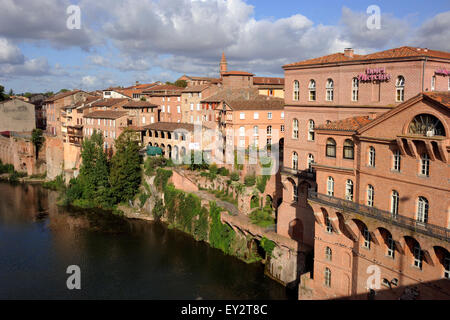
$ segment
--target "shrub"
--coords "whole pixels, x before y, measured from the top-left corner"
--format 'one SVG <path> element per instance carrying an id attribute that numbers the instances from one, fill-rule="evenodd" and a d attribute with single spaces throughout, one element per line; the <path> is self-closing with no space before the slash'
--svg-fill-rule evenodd
<path id="1" fill-rule="evenodd" d="M 235 171 L 231 173 L 230 177 L 231 181 L 239 181 L 240 177 L 238 172 Z"/>
<path id="2" fill-rule="evenodd" d="M 266 208 L 262 209 L 258 209 L 252 212 L 249 216 L 251 220 L 252 223 L 261 227 L 265 228 L 271 226 L 275 224 L 275 220 L 272 216 L 272 210 L 270 210 Z"/>
<path id="3" fill-rule="evenodd" d="M 222 167 L 218 169 L 218 174 L 222 176 L 228 176 L 230 173 L 228 169 L 224 167 Z"/>
<path id="4" fill-rule="evenodd" d="M 143 207 L 150 196 L 146 193 L 144 192 L 139 195 L 140 206 L 141 208 Z"/>
<path id="5" fill-rule="evenodd" d="M 244 179 L 244 183 L 247 187 L 254 186 L 256 182 L 256 177 L 253 173 L 252 175 L 247 175 Z"/>
<path id="6" fill-rule="evenodd" d="M 65 188 L 65 184 L 64 179 L 62 175 L 58 175 L 54 180 L 48 181 L 43 183 L 43 187 L 46 188 L 53 190 L 60 191 L 64 190 Z"/>
<path id="7" fill-rule="evenodd" d="M 275 243 L 272 241 L 268 239 L 265 236 L 261 239 L 260 244 L 260 245 L 266 253 L 267 256 L 272 256 L 272 253 L 275 247 Z"/>

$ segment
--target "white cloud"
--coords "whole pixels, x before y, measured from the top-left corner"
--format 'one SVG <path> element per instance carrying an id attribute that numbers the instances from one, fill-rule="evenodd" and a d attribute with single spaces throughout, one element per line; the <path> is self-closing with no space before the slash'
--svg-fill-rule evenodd
<path id="1" fill-rule="evenodd" d="M 411 42 L 417 46 L 426 47 L 437 50 L 450 51 L 450 10 L 439 14 L 428 20 L 424 22 L 420 28 L 419 28 L 415 37 Z"/>
<path id="2" fill-rule="evenodd" d="M 18 47 L 11 44 L 8 40 L 4 38 L 0 38 L 0 64 L 20 64 L 24 62 L 24 57 L 22 53 Z"/>

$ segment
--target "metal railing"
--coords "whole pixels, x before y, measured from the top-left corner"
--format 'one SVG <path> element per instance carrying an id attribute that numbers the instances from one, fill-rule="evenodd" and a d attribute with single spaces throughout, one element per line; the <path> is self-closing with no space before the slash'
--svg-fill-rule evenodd
<path id="1" fill-rule="evenodd" d="M 343 211 L 349 211 L 382 221 L 394 225 L 404 228 L 449 242 L 450 242 L 450 229 L 435 225 L 421 222 L 411 218 L 400 215 L 393 215 L 391 212 L 364 205 L 351 201 L 333 197 L 310 190 L 308 191 L 308 199 L 317 202 L 334 207 Z"/>

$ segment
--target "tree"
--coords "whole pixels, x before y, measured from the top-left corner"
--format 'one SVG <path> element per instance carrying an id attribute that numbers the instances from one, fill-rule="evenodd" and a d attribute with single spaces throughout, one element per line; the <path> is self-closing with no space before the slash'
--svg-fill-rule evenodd
<path id="1" fill-rule="evenodd" d="M 35 147 L 36 159 L 38 159 L 39 151 L 43 144 L 44 144 L 45 140 L 43 133 L 41 129 L 33 129 L 32 134 L 32 139 L 31 137 L 32 142 Z"/>
<path id="2" fill-rule="evenodd" d="M 11 96 L 15 95 L 14 94 L 12 87 L 9 91 L 8 95 Z"/>
<path id="3" fill-rule="evenodd" d="M 116 148 L 116 152 L 112 158 L 111 163 L 111 171 L 110 175 L 111 189 L 117 203 L 118 202 L 132 200 L 138 191 L 141 181 L 141 161 L 139 153 L 138 137 L 136 132 L 126 129 L 118 138 L 115 143 Z"/>
<path id="4" fill-rule="evenodd" d="M 6 97 L 4 93 L 4 87 L 0 85 L 0 101 L 2 101 L 6 100 Z"/>
<path id="5" fill-rule="evenodd" d="M 183 88 L 187 87 L 187 81 L 185 80 L 178 80 L 176 81 L 175 81 L 174 85 L 179 87 L 183 87 Z"/>
<path id="6" fill-rule="evenodd" d="M 82 152 L 81 150 L 82 162 L 78 178 L 81 185 L 83 199 L 91 201 L 97 206 L 108 207 L 112 205 L 112 201 L 111 196 L 109 180 L 109 166 L 106 153 L 103 148 L 103 138 L 102 134 L 95 131 L 91 137 L 84 140 L 82 144 Z"/>

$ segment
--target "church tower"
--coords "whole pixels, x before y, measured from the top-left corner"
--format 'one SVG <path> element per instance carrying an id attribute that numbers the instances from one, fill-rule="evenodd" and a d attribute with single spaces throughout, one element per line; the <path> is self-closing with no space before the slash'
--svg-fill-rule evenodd
<path id="1" fill-rule="evenodd" d="M 221 78 L 223 74 L 227 72 L 227 61 L 224 53 L 223 51 L 222 56 L 220 63 L 220 72 Z"/>

